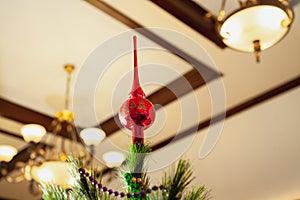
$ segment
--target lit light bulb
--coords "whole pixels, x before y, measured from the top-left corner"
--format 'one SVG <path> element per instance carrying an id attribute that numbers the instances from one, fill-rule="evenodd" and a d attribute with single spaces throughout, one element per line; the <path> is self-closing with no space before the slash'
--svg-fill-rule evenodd
<path id="1" fill-rule="evenodd" d="M 75 181 L 70 172 L 70 167 L 71 169 L 70 163 L 65 162 L 61 161 L 47 161 L 49 162 L 44 162 L 41 166 L 37 167 L 36 166 L 32 168 L 32 178 L 36 181 L 40 183 L 52 183 L 60 186 L 66 188 L 74 186 Z"/>
<path id="2" fill-rule="evenodd" d="M 17 154 L 17 149 L 14 147 L 10 145 L 0 145 L 0 161 L 10 162 L 15 155 Z"/>
<path id="3" fill-rule="evenodd" d="M 87 146 L 91 146 L 94 145 L 94 146 L 98 145 L 103 141 L 106 136 L 105 132 L 102 130 L 98 128 L 84 128 L 80 133 L 80 135 L 84 142 Z"/>
<path id="4" fill-rule="evenodd" d="M 23 137 L 26 142 L 32 142 L 36 143 L 40 142 L 43 137 L 46 133 L 46 129 L 42 126 L 37 124 L 28 124 L 21 127 L 21 133 Z"/>
<path id="5" fill-rule="evenodd" d="M 125 158 L 124 154 L 121 153 L 116 151 L 110 151 L 112 152 L 107 152 L 103 154 L 103 160 L 104 160 L 106 165 L 111 168 L 115 167 L 119 167 L 124 162 Z"/>

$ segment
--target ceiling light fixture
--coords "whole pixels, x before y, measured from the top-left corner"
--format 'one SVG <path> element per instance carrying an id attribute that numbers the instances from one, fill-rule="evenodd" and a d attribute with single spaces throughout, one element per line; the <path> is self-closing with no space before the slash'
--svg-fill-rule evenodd
<path id="1" fill-rule="evenodd" d="M 120 167 L 125 160 L 125 157 L 123 153 L 116 151 L 110 151 L 105 153 L 104 153 L 102 157 L 107 167 L 112 168 L 116 167 Z"/>
<path id="2" fill-rule="evenodd" d="M 90 163 L 94 152 L 88 153 L 85 146 L 95 146 L 100 144 L 105 137 L 105 133 L 101 129 L 91 128 L 83 129 L 81 136 L 83 140 L 80 138 L 74 121 L 75 115 L 70 109 L 70 93 L 71 75 L 75 68 L 74 66 L 69 64 L 64 66 L 64 68 L 67 73 L 67 78 L 65 96 L 65 102 L 64 109 L 56 113 L 54 119 L 51 123 L 49 131 L 52 134 L 46 134 L 47 132 L 43 126 L 36 124 L 27 124 L 22 127 L 20 131 L 24 139 L 29 145 L 28 149 L 29 157 L 28 162 L 17 162 L 15 167 L 21 169 L 11 174 L 5 174 L 5 177 L 8 182 L 20 182 L 24 180 L 30 181 L 30 189 L 33 194 L 37 191 L 32 191 L 34 187 L 33 184 L 38 183 L 53 183 L 65 187 L 71 186 L 74 182 L 72 176 L 68 173 L 69 165 L 66 161 L 68 155 L 72 154 L 83 159 L 86 165 Z M 0 155 L 0 159 L 8 162 L 9 158 L 4 158 L 4 156 Z M 5 152 L 0 149 L 0 153 Z"/>
<path id="3" fill-rule="evenodd" d="M 66 162 L 68 154 L 73 154 L 79 157 L 87 159 L 91 159 L 90 154 L 88 154 L 80 138 L 74 121 L 75 115 L 70 109 L 70 93 L 71 75 L 75 68 L 73 65 L 68 64 L 63 67 L 67 73 L 67 78 L 65 96 L 65 108 L 55 114 L 55 117 L 51 124 L 51 130 L 50 130 L 53 134 L 49 135 L 47 142 L 45 143 L 53 145 L 53 147 L 49 146 L 46 147 L 46 151 L 44 156 L 44 160 L 41 165 L 32 167 L 32 178 L 36 181 L 40 183 L 47 183 L 49 182 L 65 187 L 69 186 L 73 181 L 71 176 L 67 176 L 62 179 L 57 176 L 53 176 L 56 174 L 66 174 L 65 172 L 67 171 L 69 163 Z"/>
<path id="4" fill-rule="evenodd" d="M 89 147 L 92 155 L 96 154 L 95 153 L 95 146 L 99 145 L 105 138 L 106 136 L 105 132 L 101 129 L 91 127 L 93 128 L 86 128 L 80 131 L 80 135 L 85 144 L 85 145 Z"/>
<path id="5" fill-rule="evenodd" d="M 4 178 L 7 174 L 6 164 L 10 162 L 17 153 L 18 152 L 16 148 L 14 146 L 3 144 L 5 145 L 0 145 L 0 180 L 3 176 Z"/>
<path id="6" fill-rule="evenodd" d="M 230 14 L 223 20 L 222 20 L 225 13 L 224 9 L 226 0 L 223 0 L 218 19 L 220 23 L 218 27 L 219 34 L 226 45 L 232 49 L 244 52 L 255 52 L 256 62 L 260 62 L 260 52 L 271 47 L 280 41 L 287 33 L 293 21 L 293 12 L 287 0 L 250 0 L 240 1 L 240 8 Z"/>
<path id="7" fill-rule="evenodd" d="M 0 162 L 7 162 L 11 161 L 13 157 L 17 154 L 17 149 L 14 147 L 10 145 L 0 145 Z"/>
<path id="8" fill-rule="evenodd" d="M 29 124 L 22 126 L 22 127 L 20 131 L 22 135 L 25 142 L 30 142 L 39 143 L 45 135 L 46 133 L 46 129 L 42 126 L 38 124 Z"/>

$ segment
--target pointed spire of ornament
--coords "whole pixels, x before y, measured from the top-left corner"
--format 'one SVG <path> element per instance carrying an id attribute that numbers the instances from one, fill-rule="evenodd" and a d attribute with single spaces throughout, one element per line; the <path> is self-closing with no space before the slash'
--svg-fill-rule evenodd
<path id="1" fill-rule="evenodd" d="M 150 101 L 146 99 L 145 94 L 142 89 L 139 82 L 138 68 L 137 57 L 137 40 L 136 36 L 133 36 L 134 48 L 134 77 L 131 91 L 129 94 L 129 99 L 123 103 L 121 107 L 120 106 L 119 118 L 123 126 L 132 131 L 132 143 L 135 144 L 137 143 L 144 144 L 144 130 L 151 126 L 155 118 L 155 111 L 154 107 Z"/>
<path id="2" fill-rule="evenodd" d="M 140 85 L 139 78 L 138 67 L 137 50 L 137 37 L 135 36 L 133 36 L 134 52 L 134 76 L 133 80 L 132 89 L 130 95 L 140 95 L 145 97 L 145 94 L 142 89 Z"/>

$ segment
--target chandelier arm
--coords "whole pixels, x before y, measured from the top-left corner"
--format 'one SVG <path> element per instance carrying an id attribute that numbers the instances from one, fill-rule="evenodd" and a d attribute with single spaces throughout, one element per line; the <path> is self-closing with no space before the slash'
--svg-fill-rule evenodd
<path id="1" fill-rule="evenodd" d="M 77 129 L 74 122 L 73 120 L 72 125 L 73 130 L 71 134 L 72 134 L 72 142 L 74 142 L 73 146 L 71 147 L 76 148 L 78 148 L 78 144 L 80 149 L 81 150 L 77 151 L 79 153 L 79 157 L 83 157 L 82 156 L 86 157 L 87 165 L 93 164 L 92 163 L 92 161 L 95 150 L 95 145 L 91 145 L 90 151 L 86 148 L 85 144 L 81 138 L 79 137 L 78 136 Z M 72 149 L 75 150 L 72 152 L 75 152 L 76 149 Z"/>
<path id="2" fill-rule="evenodd" d="M 55 149 L 53 149 L 50 148 L 49 144 L 51 144 L 55 147 L 56 146 L 58 146 L 59 142 L 59 134 L 58 134 L 61 129 L 61 125 L 58 119 L 54 119 L 52 124 L 56 126 L 53 126 L 52 129 L 52 134 L 48 134 L 48 136 L 45 141 L 46 144 L 48 144 L 46 147 L 45 154 L 45 160 L 48 160 L 53 158 L 55 153 Z"/>
<path id="3" fill-rule="evenodd" d="M 226 0 L 222 0 L 221 6 L 220 9 L 219 14 L 217 18 L 218 21 L 222 21 L 225 14 L 225 8 Z"/>
<path id="4" fill-rule="evenodd" d="M 7 169 L 2 169 L 1 174 L 4 175 L 5 180 L 9 183 L 19 183 L 26 179 L 26 177 L 22 174 L 25 173 L 26 168 L 30 167 L 33 161 L 32 162 L 32 158 L 35 153 L 33 153 L 35 150 L 35 148 L 33 148 L 34 144 L 33 142 L 30 142 L 28 147 L 26 150 L 26 154 L 30 155 L 29 156 L 28 161 L 27 163 L 23 162 L 20 162 L 16 163 L 15 168 L 17 169 L 15 173 L 16 174 L 11 174 L 7 172 Z"/>
<path id="5" fill-rule="evenodd" d="M 60 138 L 61 140 L 61 152 L 58 152 L 60 157 L 58 158 L 61 160 L 65 161 L 67 153 L 66 151 L 66 147 L 64 146 L 66 146 L 65 142 L 66 144 L 66 139 Z"/>
<path id="6" fill-rule="evenodd" d="M 76 134 L 75 136 L 76 130 L 74 122 L 69 122 L 68 127 L 70 128 L 67 128 L 68 132 L 68 134 L 69 134 L 71 138 L 70 147 L 70 152 L 75 152 L 75 149 L 74 149 L 76 145 L 77 141 Z"/>

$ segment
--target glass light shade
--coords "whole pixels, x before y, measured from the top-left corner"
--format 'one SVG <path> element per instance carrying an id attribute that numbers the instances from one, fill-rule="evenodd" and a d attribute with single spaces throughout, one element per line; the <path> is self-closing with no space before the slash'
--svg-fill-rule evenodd
<path id="1" fill-rule="evenodd" d="M 10 145 L 0 145 L 0 161 L 10 162 L 15 155 L 17 154 L 17 149 L 14 147 Z"/>
<path id="2" fill-rule="evenodd" d="M 70 171 L 70 167 L 71 167 L 69 163 L 61 161 L 47 161 L 49 162 L 45 162 L 40 166 L 36 166 L 32 167 L 32 178 L 36 181 L 40 183 L 52 183 L 63 187 L 66 188 L 74 186 L 75 182 L 75 178 L 71 175 Z"/>
<path id="3" fill-rule="evenodd" d="M 107 152 L 103 154 L 103 160 L 104 160 L 106 165 L 111 168 L 115 167 L 119 167 L 124 162 L 125 158 L 124 154 L 121 153 L 116 151 L 110 151 L 112 152 Z"/>
<path id="4" fill-rule="evenodd" d="M 290 17 L 288 12 L 278 7 L 270 5 L 256 5 L 239 10 L 231 15 L 226 19 L 224 21 L 220 28 L 220 34 L 223 39 L 223 42 L 228 46 L 236 50 L 247 52 L 254 52 L 254 47 L 253 43 L 255 40 L 259 40 L 261 50 L 267 49 L 275 44 L 284 37 L 287 32 L 292 21 Z"/>
<path id="5" fill-rule="evenodd" d="M 84 128 L 80 133 L 80 135 L 84 142 L 87 146 L 95 145 L 95 146 L 100 144 L 104 139 L 106 136 L 105 132 L 102 130 L 98 128 Z"/>
<path id="6" fill-rule="evenodd" d="M 36 143 L 40 142 L 43 137 L 46 133 L 46 129 L 42 126 L 37 124 L 26 124 L 28 125 L 24 125 L 21 129 L 21 133 L 23 137 L 26 142 L 32 142 Z"/>

